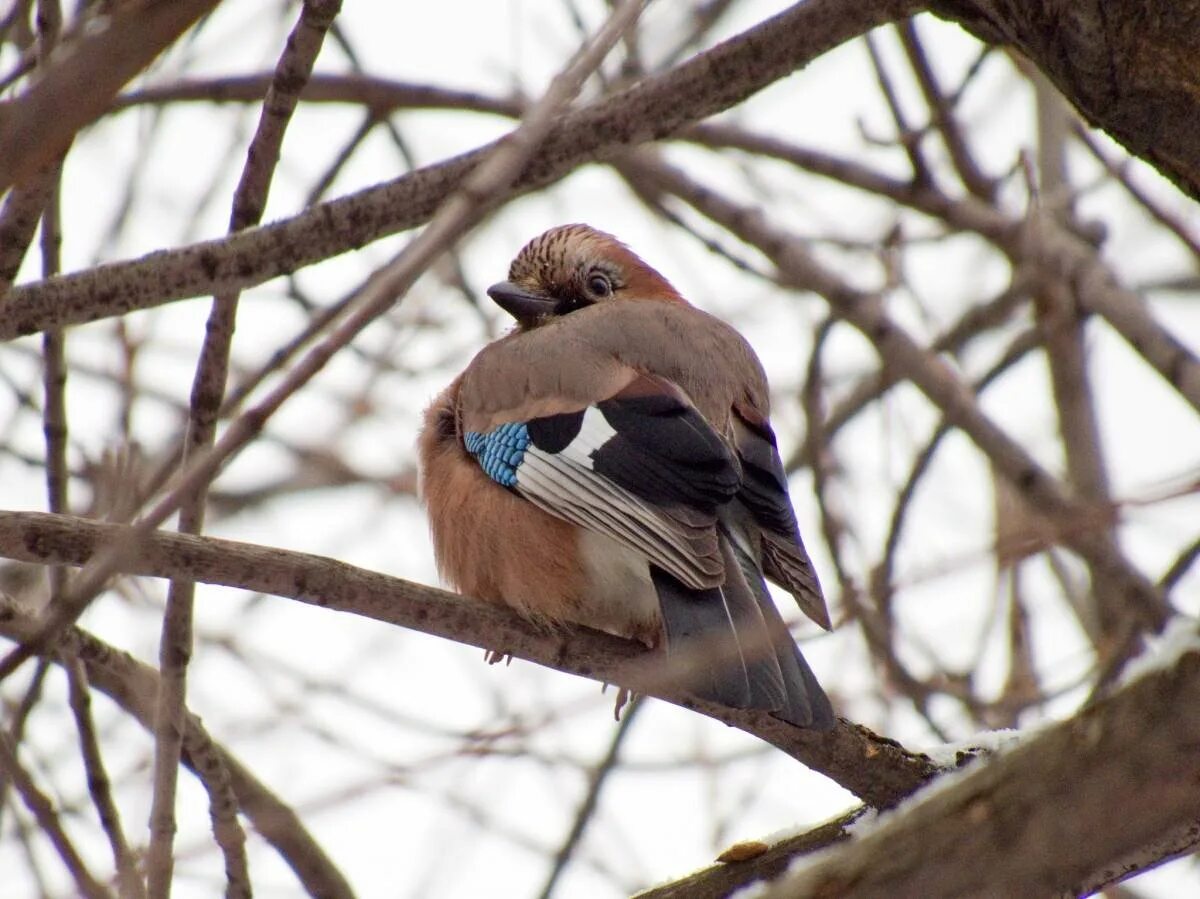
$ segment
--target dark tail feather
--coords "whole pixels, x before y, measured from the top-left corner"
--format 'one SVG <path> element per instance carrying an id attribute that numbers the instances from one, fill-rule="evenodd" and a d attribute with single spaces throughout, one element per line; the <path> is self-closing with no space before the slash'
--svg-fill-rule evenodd
<path id="1" fill-rule="evenodd" d="M 652 565 L 651 576 L 657 592 L 664 623 L 668 656 L 727 637 L 737 646 L 736 631 L 719 588 L 689 589 L 671 575 Z M 751 687 L 739 646 L 738 657 L 720 665 L 697 665 L 691 673 L 686 687 L 699 697 L 737 708 L 746 708 L 750 705 Z"/>
<path id="2" fill-rule="evenodd" d="M 746 707 L 774 711 L 785 708 L 788 698 L 785 677 L 774 649 L 772 635 L 748 578 L 744 577 L 740 560 L 732 543 L 723 532 L 720 537 L 720 546 L 726 574 L 725 582 L 720 589 L 730 614 L 735 632 L 739 641 L 750 687 L 750 697 Z"/>
<path id="3" fill-rule="evenodd" d="M 831 703 L 792 637 L 774 603 L 768 597 L 763 611 L 774 638 L 777 656 L 782 671 L 788 697 L 787 707 L 777 712 L 777 716 L 795 725 L 816 730 L 829 730 L 835 725 L 835 718 Z"/>
<path id="4" fill-rule="evenodd" d="M 737 708 L 765 709 L 798 726 L 825 730 L 833 725 L 833 713 L 827 698 L 799 652 L 770 597 L 758 569 L 722 533 L 721 546 L 727 574 L 724 586 L 699 590 L 686 587 L 669 574 L 651 566 L 652 579 L 657 590 L 665 626 L 668 654 L 681 651 L 690 645 L 718 643 L 725 637 L 738 649 L 732 660 L 722 652 L 722 663 L 698 667 L 688 688 L 698 696 Z"/>
<path id="5" fill-rule="evenodd" d="M 798 726 L 818 730 L 827 730 L 833 727 L 835 719 L 831 704 L 792 637 L 768 591 L 762 574 L 755 563 L 743 552 L 735 541 L 729 539 L 729 544 L 744 578 L 757 602 L 758 609 L 770 634 L 771 642 L 782 676 L 787 699 L 772 710 L 776 716 Z"/>

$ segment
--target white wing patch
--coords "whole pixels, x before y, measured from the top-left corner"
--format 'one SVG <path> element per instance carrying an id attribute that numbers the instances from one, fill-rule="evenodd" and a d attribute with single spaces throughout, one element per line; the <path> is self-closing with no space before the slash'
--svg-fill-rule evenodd
<path id="1" fill-rule="evenodd" d="M 617 435 L 600 411 L 593 407 L 585 410 L 579 433 L 566 448 L 557 453 L 549 453 L 529 445 L 518 470 L 516 489 L 522 496 L 549 513 L 597 533 L 606 535 L 638 553 L 691 588 L 702 589 L 720 582 L 724 570 L 720 558 L 700 551 L 697 545 L 711 542 L 691 528 L 617 484 L 592 470 L 591 454 Z"/>

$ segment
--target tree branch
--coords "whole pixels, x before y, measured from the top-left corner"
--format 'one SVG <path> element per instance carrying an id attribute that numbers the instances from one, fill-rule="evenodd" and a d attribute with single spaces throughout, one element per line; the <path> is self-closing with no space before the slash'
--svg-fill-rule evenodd
<path id="1" fill-rule="evenodd" d="M 117 92 L 196 21 L 215 7 L 220 0 L 148 0 L 119 6 L 108 22 L 66 50 L 64 59 L 49 66 L 47 74 L 14 101 L 0 105 L 0 191 L 24 181 L 61 154 L 77 132 L 105 112 Z"/>
<path id="2" fill-rule="evenodd" d="M 842 846 L 763 892 L 764 897 L 939 895 L 1002 895 L 1011 896 L 1082 895 L 1193 848 L 1200 840 L 1200 648 L 1195 643 L 1173 667 L 1151 673 L 1102 702 L 964 773 L 959 781 L 918 796 L 863 837 Z"/>
<path id="3" fill-rule="evenodd" d="M 1197 11 L 1195 2 L 1160 2 L 1147 4 L 1133 0 L 1042 0 L 1036 4 L 1017 0 L 933 0 L 931 11 L 953 20 L 986 42 L 1014 46 L 1037 65 L 1093 125 L 1104 129 L 1132 153 L 1145 159 L 1194 198 L 1200 198 L 1200 133 L 1194 63 Z"/>
<path id="4" fill-rule="evenodd" d="M 224 792 L 235 794 L 237 806 L 264 839 L 272 845 L 295 874 L 309 895 L 341 899 L 350 899 L 354 895 L 346 879 L 307 830 L 299 817 L 230 753 L 211 738 L 198 718 L 188 713 L 184 722 L 184 764 L 195 774 L 209 794 L 210 807 L 225 802 Z M 46 656 L 63 665 L 68 658 L 83 663 L 90 686 L 103 692 L 152 734 L 154 728 L 155 700 L 159 687 L 157 673 L 150 667 L 74 626 L 62 634 L 57 652 Z M 38 620 L 19 611 L 0 594 L 0 633 L 14 640 L 26 641 L 37 630 Z"/>
<path id="5" fill-rule="evenodd" d="M 495 148 L 499 141 L 391 181 L 317 206 L 291 218 L 230 236 L 13 289 L 0 304 L 0 340 L 34 333 L 51 326 L 84 323 L 195 296 L 244 289 L 426 222 L 473 168 Z M 878 0 L 848 5 L 837 0 L 806 0 L 661 75 L 653 76 L 607 99 L 562 116 L 514 181 L 514 194 L 525 193 L 562 178 L 576 168 L 625 147 L 666 136 L 688 124 L 727 109 L 849 39 L 920 8 L 915 0 Z"/>
<path id="6" fill-rule="evenodd" d="M 400 626 L 534 662 L 545 667 L 628 688 L 707 715 L 768 742 L 879 808 L 893 805 L 936 774 L 939 769 L 924 755 L 910 753 L 898 744 L 844 720 L 828 735 L 800 729 L 760 711 L 732 709 L 698 700 L 664 684 L 662 659 L 635 642 L 575 626 L 547 633 L 508 609 L 372 572 L 322 557 L 230 541 L 155 531 L 136 544 L 126 561 L 125 573 L 167 578 L 180 577 L 275 595 Z M 78 518 L 30 512 L 0 512 L 0 556 L 43 564 L 83 565 L 112 542 L 131 538 L 132 528 Z"/>
<path id="7" fill-rule="evenodd" d="M 810 254 L 801 240 L 769 223 L 756 209 L 737 204 L 645 154 L 631 154 L 616 164 L 626 177 L 642 179 L 672 193 L 763 253 L 778 269 L 780 281 L 790 287 L 811 290 L 824 297 L 835 314 L 845 319 L 869 339 L 883 360 L 919 388 L 952 425 L 962 430 L 1033 508 L 1056 525 L 1058 537 L 1088 562 L 1094 580 L 1103 580 L 1125 593 L 1129 618 L 1138 628 L 1160 628 L 1168 616 L 1168 606 L 1158 589 L 1124 557 L 1107 534 L 1113 509 L 1088 505 L 1077 500 L 979 407 L 973 394 L 947 363 L 926 353 L 899 323 L 888 316 L 879 296 L 853 288 Z"/>

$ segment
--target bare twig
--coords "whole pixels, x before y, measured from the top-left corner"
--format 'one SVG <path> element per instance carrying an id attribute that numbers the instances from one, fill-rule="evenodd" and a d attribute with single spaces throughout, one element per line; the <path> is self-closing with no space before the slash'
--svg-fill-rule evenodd
<path id="1" fill-rule="evenodd" d="M 952 101 L 941 88 L 922 43 L 915 19 L 910 18 L 895 26 L 923 96 L 931 113 L 934 126 L 938 129 L 956 172 L 965 187 L 973 194 L 985 200 L 992 198 L 996 188 L 995 179 L 988 177 L 979 166 L 955 115 Z"/>
<path id="2" fill-rule="evenodd" d="M 1185 549 L 1163 575 L 1159 582 L 1164 592 L 1170 592 L 1175 586 L 1188 572 L 1192 566 L 1200 557 L 1200 538 L 1197 538 L 1192 544 Z"/>
<path id="3" fill-rule="evenodd" d="M 50 664 L 43 659 L 38 664 L 16 707 L 11 714 L 7 730 L 7 734 L 14 746 L 21 746 L 29 716 L 41 698 Z M 0 822 L 8 805 L 7 799 L 8 781 L 0 772 Z M 4 591 L 0 591 L 0 599 L 4 598 Z"/>
<path id="4" fill-rule="evenodd" d="M 47 508 L 52 512 L 69 512 L 67 452 L 68 426 L 66 411 L 66 335 L 61 329 L 49 329 L 43 335 L 43 388 L 44 392 L 43 431 L 46 449 Z M 43 278 L 53 277 L 61 271 L 61 248 L 62 238 L 59 196 L 62 168 L 61 159 L 36 174 L 34 189 L 43 188 L 40 245 Z M 63 14 L 56 0 L 39 0 L 37 7 L 38 47 L 38 68 L 46 68 L 59 37 Z M 49 570 L 50 589 L 52 601 L 62 594 L 65 587 L 65 571 L 56 566 Z M 0 282 L 7 280 L 0 273 Z"/>
<path id="5" fill-rule="evenodd" d="M 118 888 L 122 899 L 138 899 L 145 896 L 145 888 L 137 869 L 137 864 L 123 831 L 118 809 L 113 799 L 110 782 L 104 764 L 99 740 L 91 712 L 90 685 L 88 681 L 86 668 L 76 656 L 64 655 L 60 663 L 67 672 L 70 704 L 75 720 L 90 794 L 103 831 L 108 839 L 116 867 Z"/>
<path id="6" fill-rule="evenodd" d="M 7 733 L 0 733 L 0 770 L 21 796 L 26 806 L 37 821 L 42 833 L 49 839 L 73 878 L 76 888 L 89 899 L 108 899 L 111 895 L 105 887 L 93 877 L 64 830 L 49 798 L 39 789 L 19 762 L 13 745 Z"/>
<path id="7" fill-rule="evenodd" d="M 151 811 L 151 838 L 147 856 L 149 895 L 164 898 L 170 893 L 173 868 L 174 811 L 177 773 L 184 730 L 182 722 L 186 706 L 186 673 L 191 654 L 194 581 L 175 578 L 169 588 L 160 646 L 160 693 L 157 708 L 153 803 Z M 340 10 L 340 0 L 307 0 L 279 62 L 235 193 L 229 226 L 232 233 L 257 223 L 261 218 L 286 128 L 298 101 L 298 93 L 310 73 L 327 30 Z M 182 458 L 185 463 L 211 448 L 224 394 L 239 296 L 236 292 L 215 297 L 192 387 L 188 429 Z M 229 880 L 227 892 L 234 895 L 251 894 L 244 847 L 245 839 L 234 813 L 217 817 Z M 208 483 L 203 481 L 181 499 L 179 526 L 180 533 L 201 533 L 204 522 Z"/>
<path id="8" fill-rule="evenodd" d="M 357 74 L 314 73 L 299 95 L 302 102 L 320 104 L 347 104 L 363 106 L 375 120 L 399 109 L 465 110 L 492 113 L 509 118 L 519 118 L 525 105 L 514 99 L 498 98 L 477 92 L 448 89 L 439 86 L 389 80 Z M 184 102 L 221 103 L 257 103 L 262 101 L 272 81 L 270 73 L 211 79 L 181 80 L 158 86 L 148 86 L 118 96 L 113 103 L 114 111 L 145 105 L 166 105 Z"/>
<path id="9" fill-rule="evenodd" d="M 922 132 L 910 126 L 889 72 L 876 44 L 876 38 L 868 33 L 865 37 L 865 43 L 880 91 L 884 97 L 897 130 L 896 140 L 908 156 L 911 168 L 911 179 L 914 184 L 925 185 L 932 183 L 932 173 L 921 144 Z"/>
<path id="10" fill-rule="evenodd" d="M 607 751 L 590 773 L 587 792 L 576 814 L 568 834 L 554 856 L 550 871 L 539 895 L 540 899 L 551 899 L 559 879 L 569 862 L 597 808 L 601 792 L 609 775 L 616 769 L 620 750 L 644 701 L 638 696 L 623 710 L 622 719 L 615 730 Z"/>
<path id="11" fill-rule="evenodd" d="M 1191 254 L 1195 264 L 1200 264 L 1200 240 L 1177 214 L 1168 209 L 1137 184 L 1131 171 L 1133 160 L 1115 161 L 1103 148 L 1099 139 L 1083 122 L 1076 119 L 1072 123 L 1074 134 L 1113 177 L 1118 180 L 1131 197 L 1143 207 L 1151 217 L 1167 228 Z"/>
<path id="12" fill-rule="evenodd" d="M 726 899 L 744 888 L 749 888 L 757 881 L 767 881 L 780 876 L 800 857 L 826 849 L 850 838 L 850 826 L 863 816 L 865 809 L 859 806 L 826 823 L 800 834 L 785 838 L 771 845 L 761 854 L 747 860 L 719 863 L 678 880 L 640 892 L 634 899 Z"/>

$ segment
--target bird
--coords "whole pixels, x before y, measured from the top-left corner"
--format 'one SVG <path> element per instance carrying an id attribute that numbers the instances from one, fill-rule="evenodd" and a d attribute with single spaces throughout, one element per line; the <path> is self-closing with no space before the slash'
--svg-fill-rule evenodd
<path id="1" fill-rule="evenodd" d="M 807 616 L 827 631 L 831 621 L 818 579 L 802 541 L 770 415 L 767 376 L 752 347 L 732 326 L 687 302 L 668 280 L 613 236 L 581 223 L 554 227 L 525 244 L 512 261 L 506 278 L 486 292 L 516 323 L 510 332 L 484 347 L 426 410 L 418 440 L 419 492 L 429 520 L 435 558 L 441 578 L 466 595 L 507 605 L 530 621 L 547 625 L 578 624 L 622 636 L 683 660 L 688 693 L 731 708 L 761 710 L 799 727 L 827 731 L 835 721 L 830 701 L 801 653 L 764 581 L 768 578 L 791 593 Z"/>

